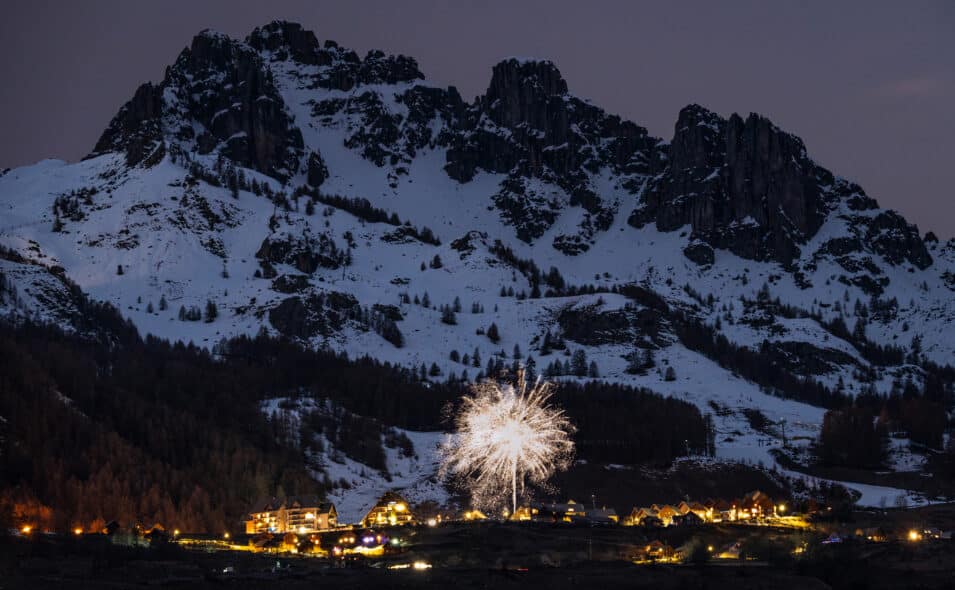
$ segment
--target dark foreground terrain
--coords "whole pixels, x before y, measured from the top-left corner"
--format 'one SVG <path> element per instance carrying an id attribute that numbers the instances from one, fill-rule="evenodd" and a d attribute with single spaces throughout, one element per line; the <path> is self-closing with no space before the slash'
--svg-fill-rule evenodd
<path id="1" fill-rule="evenodd" d="M 853 513 L 847 523 L 817 523 L 810 529 L 723 525 L 645 530 L 638 527 L 589 528 L 566 525 L 452 524 L 431 528 L 401 528 L 382 532 L 400 540 L 400 547 L 382 557 L 367 559 L 351 555 L 346 561 L 286 554 L 268 554 L 216 549 L 216 542 L 183 536 L 180 543 L 163 543 L 151 546 L 123 546 L 100 534 L 78 537 L 43 535 L 0 537 L 0 590 L 59 588 L 137 588 L 161 586 L 176 588 L 412 588 L 561 588 L 748 589 L 848 589 L 955 588 L 955 541 L 943 539 L 902 540 L 897 533 L 930 522 L 949 528 L 955 514 L 952 506 L 938 506 L 921 510 Z M 645 548 L 656 540 L 677 551 L 679 557 L 648 563 Z M 883 543 L 851 538 L 852 531 L 877 529 L 890 532 Z M 723 550 L 736 544 L 743 549 L 743 559 L 717 558 Z M 321 546 L 334 544 L 339 533 L 322 537 Z M 842 542 L 824 543 L 835 533 Z M 414 562 L 431 567 L 415 570 Z M 242 547 L 245 539 L 234 539 Z"/>

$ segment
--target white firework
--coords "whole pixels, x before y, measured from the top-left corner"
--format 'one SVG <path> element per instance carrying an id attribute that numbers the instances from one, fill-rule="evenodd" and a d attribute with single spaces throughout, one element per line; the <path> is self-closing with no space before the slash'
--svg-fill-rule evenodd
<path id="1" fill-rule="evenodd" d="M 566 469 L 570 464 L 574 447 L 571 435 L 575 430 L 563 411 L 548 405 L 551 395 L 550 384 L 539 382 L 529 389 L 521 375 L 517 386 L 489 381 L 474 385 L 471 394 L 463 398 L 460 410 L 455 419 L 456 433 L 448 437 L 442 447 L 442 474 L 455 476 L 469 490 L 475 507 L 499 507 L 510 491 L 512 515 L 517 509 L 518 492 L 523 493 L 527 484 L 542 485 L 558 470 Z"/>

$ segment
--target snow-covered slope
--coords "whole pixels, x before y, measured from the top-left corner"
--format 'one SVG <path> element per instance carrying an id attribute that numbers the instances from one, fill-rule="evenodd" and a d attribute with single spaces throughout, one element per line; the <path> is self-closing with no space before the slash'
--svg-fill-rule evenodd
<path id="1" fill-rule="evenodd" d="M 683 110 L 672 144 L 649 136 L 645 130 L 570 94 L 556 67 L 548 62 L 508 60 L 495 67 L 487 94 L 467 105 L 454 89 L 431 86 L 411 58 L 372 52 L 363 59 L 292 24 L 275 22 L 256 30 L 244 42 L 204 31 L 184 50 L 161 83 L 143 85 L 112 122 L 88 159 L 73 164 L 49 160 L 0 175 L 0 243 L 34 264 L 1 260 L 4 276 L 24 294 L 38 269 L 59 268 L 91 298 L 114 303 L 142 332 L 211 345 L 221 338 L 265 329 L 330 347 L 410 366 L 438 367 L 433 379 L 478 375 L 492 358 L 526 365 L 532 356 L 539 372 L 565 352 L 542 350 L 546 330 L 597 364 L 598 379 L 638 385 L 691 400 L 707 413 L 725 406 L 717 421 L 719 456 L 766 461 L 779 440 L 752 429 L 740 410 L 759 407 L 771 421 L 787 420 L 790 438 L 805 441 L 815 436 L 824 410 L 798 401 L 781 399 L 685 345 L 675 327 L 680 316 L 711 327 L 737 345 L 770 351 L 791 373 L 852 394 L 873 388 L 886 393 L 906 379 L 921 383 L 923 359 L 948 365 L 955 354 L 955 243 L 920 237 L 914 227 L 809 159 L 801 142 L 760 117 L 724 119 L 695 105 Z M 918 352 L 895 364 L 875 363 L 831 323 L 841 320 L 851 332 L 862 319 L 867 340 Z M 71 326 L 70 317 L 54 313 L 50 296 L 18 298 L 17 305 Z M 651 348 L 658 369 L 632 374 L 629 357 Z M 662 306 L 626 294 L 631 284 L 662 302 Z M 501 336 L 495 343 L 486 334 L 492 322 Z"/>

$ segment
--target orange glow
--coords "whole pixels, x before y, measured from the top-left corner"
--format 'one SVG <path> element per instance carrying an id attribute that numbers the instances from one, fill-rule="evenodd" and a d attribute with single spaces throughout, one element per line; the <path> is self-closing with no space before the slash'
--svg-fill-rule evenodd
<path id="1" fill-rule="evenodd" d="M 75 527 L 73 531 L 74 535 L 76 535 L 78 536 L 83 534 L 83 529 L 79 527 Z"/>
<path id="2" fill-rule="evenodd" d="M 32 532 L 32 526 L 28 525 L 24 525 L 21 529 L 22 534 L 28 534 Z"/>

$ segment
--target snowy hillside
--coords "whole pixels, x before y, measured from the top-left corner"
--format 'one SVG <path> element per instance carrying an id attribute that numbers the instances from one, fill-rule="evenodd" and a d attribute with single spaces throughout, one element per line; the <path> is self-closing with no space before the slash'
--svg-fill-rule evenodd
<path id="1" fill-rule="evenodd" d="M 69 296 L 37 282 L 58 267 L 93 300 L 111 302 L 143 332 L 212 346 L 224 337 L 267 330 L 319 345 L 424 369 L 429 379 L 475 378 L 488 371 L 488 360 L 535 365 L 538 373 L 580 349 L 597 369 L 588 376 L 550 373 L 556 379 L 600 379 L 637 385 L 691 401 L 718 418 L 717 456 L 771 463 L 783 433 L 755 430 L 742 410 L 759 408 L 773 424 L 785 420 L 788 439 L 802 445 L 816 436 L 824 410 L 788 392 L 771 391 L 689 345 L 685 326 L 711 329 L 734 345 L 757 351 L 794 378 L 849 395 L 923 384 L 925 361 L 945 365 L 955 361 L 955 242 L 941 243 L 876 205 L 858 186 L 834 176 L 809 158 L 802 142 L 758 116 L 724 118 L 694 105 L 683 110 L 670 144 L 572 95 L 553 63 L 509 59 L 495 67 L 487 94 L 467 105 L 455 91 L 429 85 L 412 58 L 372 52 L 364 58 L 288 23 L 271 23 L 241 42 L 213 32 L 200 33 L 158 84 L 145 84 L 118 114 L 88 159 L 75 163 L 47 160 L 0 175 L 0 243 L 25 260 L 0 259 L 1 275 L 21 293 L 19 299 L 0 298 L 5 310 L 26 309 L 70 327 Z M 392 475 L 404 486 L 414 485 L 421 465 L 403 465 L 395 456 Z M 891 363 L 866 352 L 866 343 L 900 349 Z M 355 479 L 356 466 L 347 461 L 329 468 L 334 478 Z M 920 463 L 901 448 L 897 464 L 911 470 Z M 654 367 L 633 371 L 634 358 L 650 354 Z M 566 347 L 545 346 L 546 332 Z M 422 433 L 414 446 L 431 444 Z"/>

